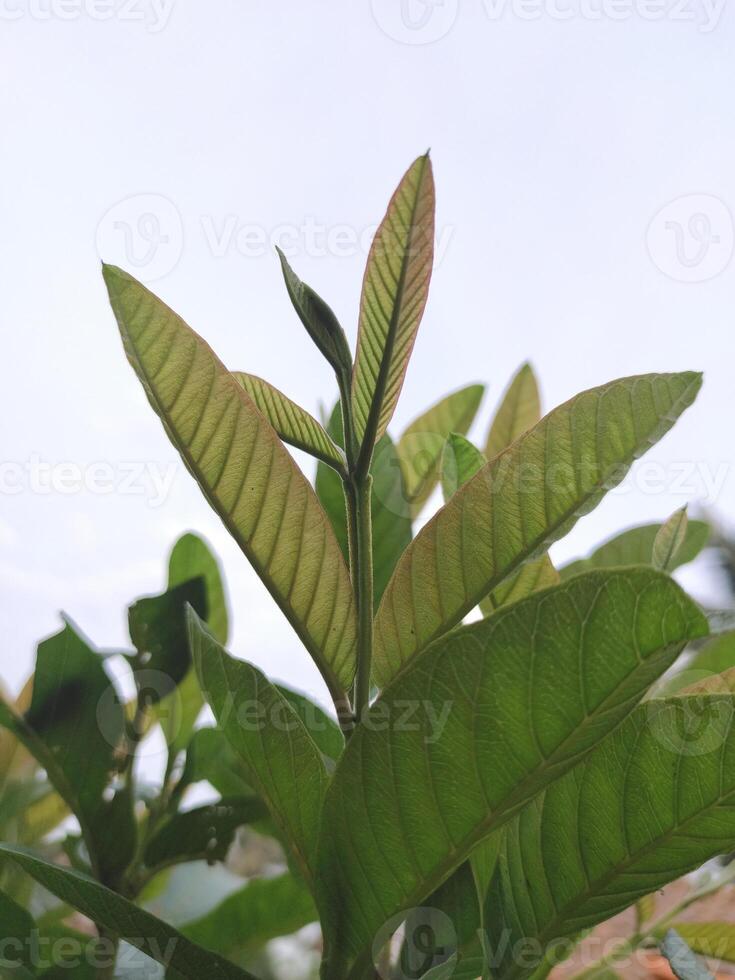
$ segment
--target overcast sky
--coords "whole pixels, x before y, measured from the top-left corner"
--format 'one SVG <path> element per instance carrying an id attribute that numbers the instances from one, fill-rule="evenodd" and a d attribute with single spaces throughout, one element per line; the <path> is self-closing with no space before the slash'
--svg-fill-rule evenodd
<path id="1" fill-rule="evenodd" d="M 211 0 L 0 0 L 1 139 L 0 210 L 2 440 L 0 451 L 0 675 L 15 690 L 31 668 L 36 640 L 56 629 L 63 608 L 100 647 L 125 643 L 125 605 L 163 586 L 165 558 L 178 533 L 194 528 L 214 542 L 226 568 L 234 619 L 233 651 L 322 698 L 325 692 L 303 649 L 182 467 L 125 359 L 99 274 L 101 255 L 143 279 L 216 348 L 228 366 L 263 375 L 311 410 L 336 397 L 332 378 L 291 311 L 271 245 L 280 242 L 299 274 L 328 298 L 354 341 L 366 243 L 404 169 L 430 145 L 437 184 L 438 265 L 393 432 L 449 389 L 480 379 L 490 386 L 474 433 L 481 440 L 497 398 L 517 365 L 530 357 L 541 379 L 545 409 L 616 376 L 653 371 L 704 369 L 705 387 L 695 405 L 614 493 L 553 552 L 559 560 L 583 553 L 609 533 L 633 523 L 662 518 L 686 502 L 703 502 L 735 521 L 732 430 L 735 168 L 733 117 L 735 10 L 724 0 L 360 0 L 337 2 Z M 701 593 L 707 589 L 706 575 L 690 573 L 685 581 Z"/>

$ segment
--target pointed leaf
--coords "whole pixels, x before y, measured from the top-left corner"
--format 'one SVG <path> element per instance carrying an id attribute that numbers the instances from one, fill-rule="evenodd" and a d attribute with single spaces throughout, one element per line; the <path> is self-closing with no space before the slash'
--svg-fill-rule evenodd
<path id="1" fill-rule="evenodd" d="M 218 723 L 243 764 L 250 783 L 267 805 L 272 818 L 291 848 L 307 880 L 312 880 L 315 872 L 315 853 L 323 798 L 328 778 L 321 754 L 300 718 L 289 702 L 261 672 L 248 663 L 230 657 L 204 627 L 192 611 L 189 618 L 192 653 L 203 690 Z"/>
<path id="2" fill-rule="evenodd" d="M 354 601 L 348 572 L 332 532 L 311 487 L 280 440 L 237 380 L 227 371 L 208 345 L 147 289 L 119 269 L 104 266 L 105 279 L 129 359 L 164 427 L 206 496 L 256 570 L 312 656 L 335 697 L 350 685 L 355 669 L 356 627 Z"/>
<path id="3" fill-rule="evenodd" d="M 661 942 L 661 952 L 668 961 L 675 976 L 680 980 L 714 980 L 713 976 L 697 958 L 687 944 L 675 929 L 669 929 Z"/>
<path id="4" fill-rule="evenodd" d="M 355 959 L 370 945 L 379 927 L 400 909 L 416 906 L 473 852 L 473 848 L 615 728 L 690 639 L 706 632 L 706 620 L 671 578 L 648 568 L 586 575 L 512 605 L 488 619 L 456 630 L 434 644 L 385 690 L 352 735 L 341 758 L 325 801 L 320 852 L 321 913 L 331 946 L 325 980 L 345 980 Z"/>
<path id="5" fill-rule="evenodd" d="M 484 392 L 484 385 L 472 384 L 452 393 L 441 400 L 409 425 L 398 442 L 396 447 L 404 477 L 407 501 L 412 517 L 416 517 L 436 486 L 441 474 L 441 461 L 446 439 L 453 433 L 465 436 L 475 417 Z"/>
<path id="6" fill-rule="evenodd" d="M 655 523 L 631 528 L 611 538 L 600 546 L 586 558 L 573 561 L 560 569 L 560 576 L 564 580 L 582 571 L 588 571 L 594 568 L 613 567 L 635 564 L 652 564 L 654 543 L 658 534 L 665 525 Z M 705 546 L 711 532 L 709 525 L 702 521 L 690 520 L 688 524 L 684 544 L 679 548 L 669 572 L 695 559 Z"/>
<path id="7" fill-rule="evenodd" d="M 434 239 L 434 185 L 430 158 L 426 154 L 415 161 L 403 177 L 389 204 L 387 212 L 374 238 L 367 261 L 361 296 L 358 339 L 352 386 L 352 404 L 357 438 L 368 455 L 387 427 L 398 401 L 411 353 L 427 299 L 433 259 Z"/>
<path id="8" fill-rule="evenodd" d="M 294 273 L 281 249 L 276 247 L 289 297 L 301 321 L 317 347 L 339 376 L 348 377 L 352 370 L 352 359 L 348 343 L 343 330 L 331 308 L 307 285 Z"/>
<path id="9" fill-rule="evenodd" d="M 673 570 L 677 556 L 684 546 L 686 541 L 688 524 L 687 509 L 683 507 L 672 515 L 661 527 L 654 540 L 652 552 L 652 562 L 653 566 L 665 571 Z"/>
<path id="10" fill-rule="evenodd" d="M 591 510 L 610 488 L 620 483 L 632 462 L 658 440 L 693 400 L 701 384 L 701 375 L 689 373 L 673 375 L 651 375 L 622 379 L 578 395 L 546 416 L 537 426 L 475 474 L 423 528 L 401 558 L 381 602 L 375 621 L 375 674 L 382 686 L 427 644 L 453 627 L 485 596 L 522 565 L 565 534 L 581 515 Z"/>
<path id="11" fill-rule="evenodd" d="M 537 941 L 541 948 L 614 916 L 644 896 L 692 870 L 713 857 L 735 848 L 735 697 L 727 694 L 651 701 L 639 707 L 622 726 L 582 762 L 525 808 L 506 830 L 496 879 L 490 898 L 493 948 L 500 942 L 509 950 L 520 935 Z M 497 977 L 516 980 L 533 972 L 505 955 Z"/>
<path id="12" fill-rule="evenodd" d="M 532 368 L 527 362 L 519 370 L 512 380 L 501 401 L 488 434 L 485 449 L 485 455 L 489 460 L 502 452 L 518 438 L 538 423 L 541 417 L 540 398 L 536 379 Z"/>
<path id="13" fill-rule="evenodd" d="M 319 422 L 308 412 L 263 379 L 243 372 L 233 372 L 234 376 L 244 388 L 255 404 L 283 441 L 314 456 L 340 472 L 345 472 L 344 455 L 340 449 L 332 440 Z"/>
<path id="14" fill-rule="evenodd" d="M 150 957 L 168 967 L 172 977 L 200 980 L 205 977 L 215 980 L 257 980 L 252 975 L 236 967 L 216 954 L 209 952 L 194 944 L 175 929 L 89 877 L 76 871 L 47 862 L 28 849 L 0 842 L 0 853 L 11 859 L 38 882 L 58 897 Z"/>

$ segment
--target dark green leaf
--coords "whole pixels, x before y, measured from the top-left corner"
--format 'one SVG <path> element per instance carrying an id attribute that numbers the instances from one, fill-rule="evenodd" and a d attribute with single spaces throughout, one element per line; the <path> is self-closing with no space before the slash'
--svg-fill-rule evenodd
<path id="1" fill-rule="evenodd" d="M 0 852 L 10 858 L 37 881 L 59 898 L 171 970 L 170 976 L 201 980 L 205 977 L 212 980 L 257 980 L 251 975 L 218 956 L 197 946 L 173 928 L 91 878 L 76 871 L 47 862 L 26 848 L 0 843 Z"/>
<path id="2" fill-rule="evenodd" d="M 25 972 L 32 970 L 32 953 L 30 942 L 36 924 L 30 914 L 0 889 L 0 939 L 2 943 L 0 950 L 0 978 L 13 977 L 22 978 L 31 974 Z"/>
<path id="3" fill-rule="evenodd" d="M 307 285 L 296 276 L 282 251 L 276 248 L 280 261 L 288 294 L 297 313 L 307 331 L 317 347 L 339 376 L 348 377 L 352 370 L 352 357 L 346 337 L 343 330 L 331 308 Z"/>
<path id="4" fill-rule="evenodd" d="M 106 674 L 102 660 L 68 621 L 63 630 L 38 645 L 33 696 L 25 721 L 46 747 L 55 764 L 63 773 L 74 796 L 74 812 L 91 823 L 102 802 L 103 792 L 109 781 L 116 750 L 120 744 L 124 728 L 124 710 L 113 684 Z"/>
<path id="5" fill-rule="evenodd" d="M 187 637 L 185 611 L 187 604 L 192 606 L 205 621 L 208 613 L 205 579 L 201 576 L 175 586 L 160 595 L 141 598 L 129 607 L 128 614 L 130 637 L 141 658 L 138 662 L 144 665 L 146 671 L 163 674 L 175 687 L 184 678 L 191 664 Z M 151 703 L 155 703 L 169 693 L 168 686 L 163 690 L 159 684 L 153 683 L 146 688 Z"/>
<path id="6" fill-rule="evenodd" d="M 150 840 L 145 850 L 144 859 L 149 868 L 160 868 L 185 861 L 206 860 L 211 863 L 224 860 L 235 838 L 238 827 L 267 818 L 268 810 L 261 801 L 251 797 L 222 798 L 219 802 L 176 814 L 163 824 Z"/>

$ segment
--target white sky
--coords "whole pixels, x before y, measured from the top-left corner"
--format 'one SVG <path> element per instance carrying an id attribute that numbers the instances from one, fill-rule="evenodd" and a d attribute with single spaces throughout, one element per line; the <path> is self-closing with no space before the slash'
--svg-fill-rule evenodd
<path id="1" fill-rule="evenodd" d="M 558 558 L 573 557 L 619 527 L 666 516 L 687 500 L 704 499 L 735 521 L 732 429 L 735 158 L 733 119 L 735 12 L 724 0 L 438 0 L 332 2 L 215 0 L 0 0 L 0 270 L 2 437 L 0 444 L 0 676 L 15 690 L 31 667 L 35 642 L 56 628 L 64 608 L 101 647 L 123 643 L 126 604 L 163 586 L 164 559 L 176 535 L 192 527 L 214 542 L 225 564 L 234 616 L 233 651 L 323 698 L 321 682 L 307 655 L 181 466 L 124 358 L 99 271 L 99 252 L 145 279 L 213 345 L 228 365 L 263 375 L 313 411 L 335 396 L 330 374 L 292 313 L 268 239 L 276 234 L 299 274 L 328 298 L 354 340 L 366 231 L 379 220 L 396 181 L 413 158 L 431 145 L 437 184 L 441 258 L 393 431 L 446 391 L 475 379 L 491 385 L 475 435 L 483 437 L 491 407 L 518 364 L 530 356 L 542 380 L 545 408 L 616 376 L 655 370 L 704 369 L 703 394 L 671 434 L 645 458 L 660 469 L 637 468 L 626 493 L 614 493 L 554 551 Z M 149 483 L 143 494 L 123 490 L 126 475 L 142 468 L 174 480 L 161 503 Z M 114 492 L 75 491 L 69 463 L 100 486 L 113 477 Z M 47 490 L 50 464 L 58 489 Z"/>

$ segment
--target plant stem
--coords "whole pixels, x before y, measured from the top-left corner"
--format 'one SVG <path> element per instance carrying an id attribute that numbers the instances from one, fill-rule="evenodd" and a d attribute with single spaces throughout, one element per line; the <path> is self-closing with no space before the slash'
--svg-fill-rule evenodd
<path id="1" fill-rule="evenodd" d="M 373 642 L 373 572 L 371 502 L 372 478 L 369 473 L 357 484 L 355 496 L 355 513 L 357 556 L 356 577 L 357 581 L 358 625 L 358 652 L 354 704 L 356 720 L 360 721 L 370 702 L 372 656 Z"/>

